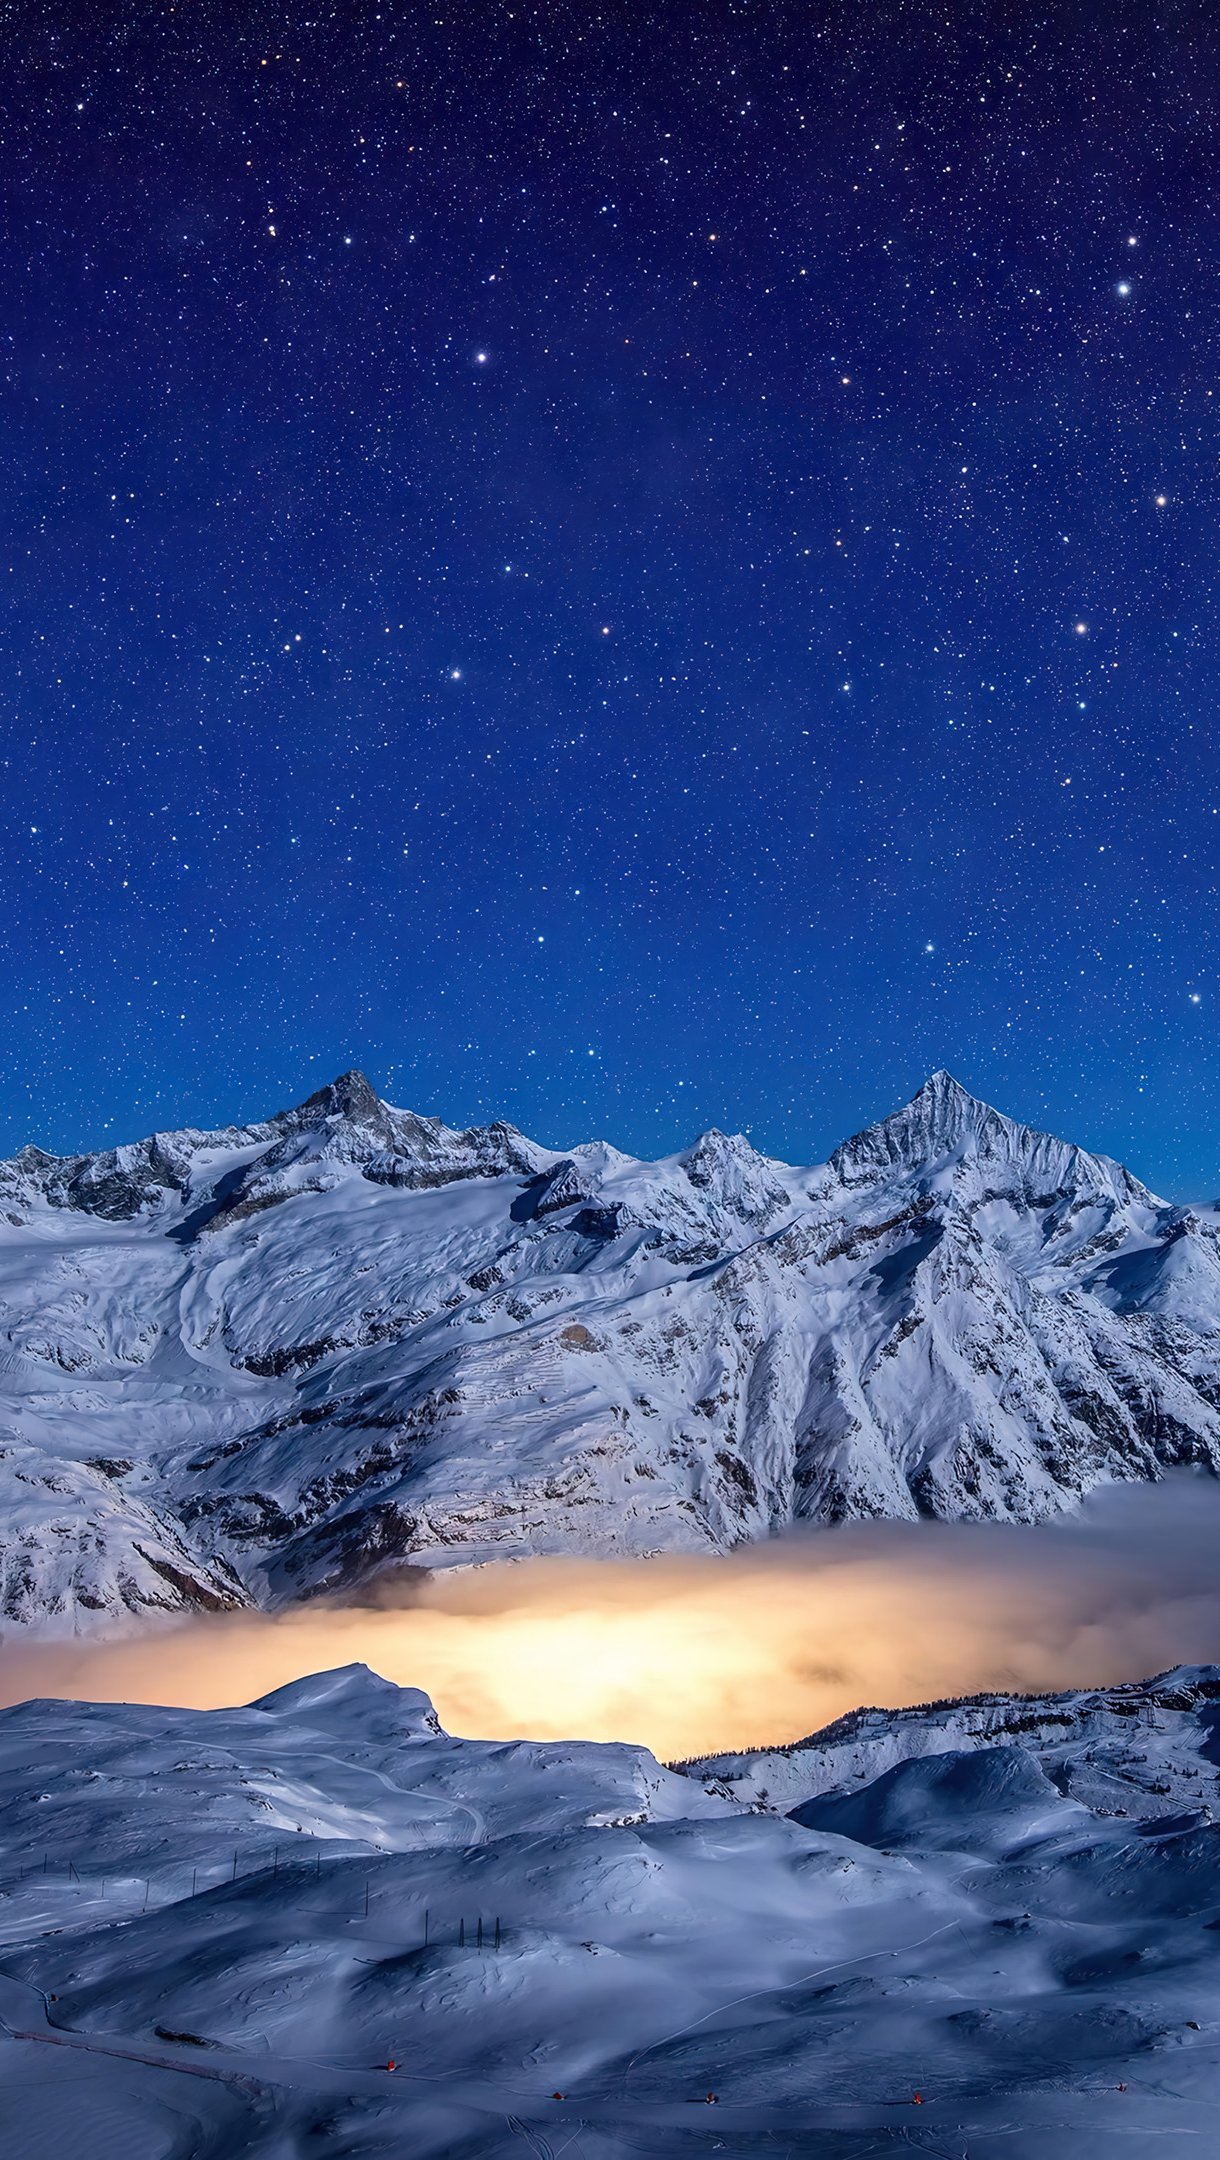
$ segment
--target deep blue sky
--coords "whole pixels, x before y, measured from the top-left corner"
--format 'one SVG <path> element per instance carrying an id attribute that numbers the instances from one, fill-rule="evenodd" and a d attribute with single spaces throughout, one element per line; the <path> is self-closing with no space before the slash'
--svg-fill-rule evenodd
<path id="1" fill-rule="evenodd" d="M 61 1149 L 270 1111 L 357 1062 L 391 1099 L 462 1122 L 502 1113 L 554 1144 L 598 1134 L 655 1153 L 716 1122 L 807 1160 L 945 1065 L 1003 1108 L 1118 1154 L 1167 1192 L 1220 1192 L 1217 408 L 1220 404 L 1218 38 L 1207 6 L 699 5 L 248 8 L 21 8 L 8 22 L 3 101 L 3 762 L 0 1149 L 31 1138 Z"/>

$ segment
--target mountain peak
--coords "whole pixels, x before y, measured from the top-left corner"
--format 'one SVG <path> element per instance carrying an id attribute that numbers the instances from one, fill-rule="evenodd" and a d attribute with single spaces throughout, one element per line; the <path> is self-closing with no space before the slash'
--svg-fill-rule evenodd
<path id="1" fill-rule="evenodd" d="M 770 1162 L 758 1152 L 744 1134 L 728 1134 L 711 1127 L 679 1159 L 692 1186 L 745 1222 L 763 1223 L 787 1204 L 787 1195 Z"/>
<path id="2" fill-rule="evenodd" d="M 923 1083 L 913 1100 L 928 1096 L 939 1099 L 962 1098 L 971 1101 L 977 1101 L 945 1067 L 935 1069 Z"/>
<path id="3" fill-rule="evenodd" d="M 926 1105 L 943 1115 L 958 1116 L 964 1113 L 981 1113 L 987 1115 L 1000 1115 L 987 1104 L 975 1096 L 943 1066 L 930 1074 L 912 1098 L 909 1106 Z"/>
<path id="4" fill-rule="evenodd" d="M 943 1067 L 933 1072 L 904 1107 L 845 1141 L 831 1156 L 831 1166 L 842 1175 L 864 1167 L 927 1165 L 961 1149 L 965 1143 L 975 1143 L 990 1151 L 999 1143 L 1008 1142 L 1023 1130 L 972 1094 Z"/>
<path id="5" fill-rule="evenodd" d="M 966 1133 L 977 1133 L 993 1123 L 996 1128 L 1019 1130 L 1015 1122 L 969 1091 L 946 1068 L 939 1068 L 931 1074 L 897 1116 L 927 1131 L 930 1138 L 955 1145 Z"/>
<path id="6" fill-rule="evenodd" d="M 385 1108 L 365 1074 L 359 1068 L 352 1068 L 325 1085 L 297 1106 L 279 1113 L 273 1122 L 289 1126 L 294 1129 L 338 1115 L 364 1121 L 378 1117 Z"/>
<path id="7" fill-rule="evenodd" d="M 1028 1201 L 1036 1191 L 1047 1198 L 1088 1195 L 1111 1203 L 1156 1205 L 1153 1197 L 1119 1162 L 1090 1153 L 1006 1116 L 972 1094 L 943 1067 L 930 1075 L 910 1101 L 897 1111 L 841 1144 L 830 1157 L 830 1168 L 845 1184 L 859 1183 L 896 1169 L 943 1181 L 947 1175 L 956 1185 L 964 1175 L 977 1171 L 988 1189 L 1022 1191 Z"/>

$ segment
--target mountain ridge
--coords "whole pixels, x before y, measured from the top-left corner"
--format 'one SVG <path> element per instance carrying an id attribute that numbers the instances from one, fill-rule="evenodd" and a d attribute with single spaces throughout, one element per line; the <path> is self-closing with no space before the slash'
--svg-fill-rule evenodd
<path id="1" fill-rule="evenodd" d="M 1220 1239 L 1211 1210 L 1172 1208 L 1117 1163 L 1008 1119 L 939 1071 L 901 1109 L 842 1143 L 821 1166 L 790 1167 L 713 1128 L 675 1155 L 644 1162 L 599 1141 L 545 1149 L 502 1121 L 460 1130 L 385 1103 L 356 1069 L 264 1121 L 209 1131 L 187 1129 L 76 1157 L 27 1148 L 0 1166 L 0 1625 L 101 1628 L 198 1605 L 272 1604 L 353 1590 L 386 1568 L 466 1565 L 525 1554 L 722 1550 L 800 1522 L 887 1516 L 1035 1520 L 1070 1507 L 1095 1484 L 1189 1462 L 1220 1470 Z"/>
<path id="2" fill-rule="evenodd" d="M 354 1066 L 295 1104 L 254 1122 L 213 1128 L 160 1128 L 134 1141 L 107 1148 L 57 1154 L 31 1142 L 0 1162 L 0 1190 L 9 1176 L 54 1180 L 53 1200 L 73 1188 L 73 1174 L 91 1173 L 64 1204 L 87 1205 L 104 1174 L 146 1162 L 162 1173 L 165 1190 L 175 1189 L 184 1151 L 259 1145 L 287 1139 L 340 1119 L 379 1133 L 391 1149 L 406 1134 L 420 1149 L 454 1137 L 472 1143 L 491 1135 L 507 1148 L 514 1142 L 548 1163 L 609 1145 L 601 1141 L 578 1143 L 565 1150 L 546 1148 L 501 1118 L 463 1129 L 451 1127 L 438 1117 L 394 1107 L 377 1094 L 364 1071 Z M 1011 1118 L 975 1096 L 942 1067 L 930 1075 L 906 1104 L 838 1143 L 822 1166 L 849 1181 L 861 1163 L 926 1166 L 934 1149 L 952 1153 L 970 1133 L 994 1155 L 996 1139 L 1010 1139 L 1009 1152 L 1056 1149 L 1108 1175 L 1125 1193 L 1165 1206 L 1123 1164 L 1103 1154 L 1079 1148 Z M 744 1134 L 727 1134 L 711 1126 L 674 1155 L 655 1159 L 685 1164 L 707 1151 L 743 1151 L 757 1164 L 779 1163 L 780 1159 L 762 1154 Z M 648 1161 L 614 1151 L 620 1162 Z"/>

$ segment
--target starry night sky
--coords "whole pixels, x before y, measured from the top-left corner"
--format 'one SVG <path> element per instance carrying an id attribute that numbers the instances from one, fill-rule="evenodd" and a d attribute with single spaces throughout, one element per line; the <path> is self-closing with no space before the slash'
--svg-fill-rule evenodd
<path id="1" fill-rule="evenodd" d="M 1 1145 L 97 1146 L 159 1127 L 267 1114 L 357 1062 L 390 1099 L 459 1123 L 504 1114 L 552 1145 L 602 1134 L 639 1153 L 673 1149 L 713 1122 L 806 1161 L 945 1066 L 1007 1111 L 1116 1153 L 1169 1194 L 1220 1191 L 1217 410 L 1220 405 L 1220 23 L 1208 5 L 696 5 L 362 4 L 291 11 L 135 0 L 129 8 L 19 8 L 8 16 L 3 107 L 3 826 Z"/>

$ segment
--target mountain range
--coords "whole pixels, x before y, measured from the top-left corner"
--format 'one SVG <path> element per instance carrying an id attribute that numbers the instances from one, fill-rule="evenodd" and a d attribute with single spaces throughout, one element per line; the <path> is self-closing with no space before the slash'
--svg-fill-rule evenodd
<path id="1" fill-rule="evenodd" d="M 0 1615 L 7 1630 L 104 1631 L 159 1612 L 269 1605 L 355 1589 L 385 1572 L 539 1554 L 724 1550 L 804 1521 L 878 1517 L 1037 1520 L 1071 1507 L 1092 1487 L 1186 1463 L 1220 1469 L 1220 1230 L 1215 1210 L 1166 1204 L 1117 1163 L 1010 1121 L 938 1071 L 903 1109 L 845 1141 L 824 1164 L 799 1169 L 765 1158 L 744 1138 L 710 1130 L 677 1156 L 642 1162 L 602 1141 L 551 1151 L 502 1122 L 462 1131 L 384 1103 L 357 1071 L 258 1125 L 166 1133 L 100 1153 L 61 1158 L 29 1146 L 0 1167 Z"/>

